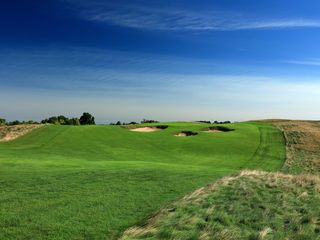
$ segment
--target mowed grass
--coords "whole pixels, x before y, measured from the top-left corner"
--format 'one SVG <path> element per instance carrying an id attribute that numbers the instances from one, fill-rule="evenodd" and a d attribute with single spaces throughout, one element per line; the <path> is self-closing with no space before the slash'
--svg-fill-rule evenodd
<path id="1" fill-rule="evenodd" d="M 13 141 L 0 144 L 0 239 L 115 239 L 130 226 L 144 222 L 154 212 L 197 188 L 228 174 L 244 169 L 278 170 L 282 166 L 285 156 L 284 140 L 281 132 L 269 124 L 259 123 L 242 123 L 226 125 L 236 130 L 225 133 L 208 133 L 199 131 L 209 125 L 196 123 L 168 123 L 169 129 L 150 133 L 131 132 L 127 129 L 115 126 L 47 126 L 37 129 L 26 135 Z M 199 135 L 191 137 L 175 137 L 174 134 L 185 130 L 198 131 Z"/>

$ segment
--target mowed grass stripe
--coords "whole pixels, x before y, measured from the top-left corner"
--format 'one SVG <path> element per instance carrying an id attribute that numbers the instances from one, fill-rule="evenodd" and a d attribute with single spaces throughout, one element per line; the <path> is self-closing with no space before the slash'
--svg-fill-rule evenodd
<path id="1" fill-rule="evenodd" d="M 228 174 L 238 171 L 244 167 L 258 166 L 266 170 L 277 170 L 282 165 L 284 144 L 277 134 L 271 134 L 279 130 L 262 123 L 241 123 L 228 125 L 236 131 L 225 133 L 207 133 L 200 131 L 209 125 L 196 123 L 165 123 L 170 127 L 162 131 L 147 133 L 130 132 L 126 129 L 114 126 L 45 126 L 13 141 L 0 144 L 0 185 L 1 189 L 0 200 L 0 239 L 115 239 L 128 227 L 143 221 L 160 208 L 197 188 Z M 260 144 L 260 130 L 270 132 L 263 139 L 264 151 L 272 161 L 262 161 L 258 158 L 252 158 Z M 200 132 L 196 137 L 175 137 L 174 134 L 184 130 Z"/>
<path id="2" fill-rule="evenodd" d="M 245 169 L 262 169 L 271 171 L 275 169 L 280 169 L 283 165 L 285 161 L 286 153 L 285 147 L 278 147 L 285 145 L 285 139 L 283 133 L 276 128 L 270 123 L 266 123 L 262 125 L 258 122 L 256 125 L 259 130 L 260 134 L 260 141 L 259 145 L 254 154 L 249 160 L 243 167 Z M 283 161 L 279 161 L 280 158 Z"/>

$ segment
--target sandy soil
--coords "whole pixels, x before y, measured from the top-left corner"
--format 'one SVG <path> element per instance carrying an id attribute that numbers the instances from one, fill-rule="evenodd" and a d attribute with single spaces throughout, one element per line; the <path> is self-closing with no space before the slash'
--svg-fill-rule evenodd
<path id="1" fill-rule="evenodd" d="M 175 136 L 180 137 L 187 137 L 187 134 L 185 133 L 177 133 L 179 134 L 175 134 Z"/>
<path id="2" fill-rule="evenodd" d="M 154 127 L 142 127 L 138 128 L 130 129 L 130 131 L 137 132 L 151 132 L 160 131 L 161 129 Z"/>
<path id="3" fill-rule="evenodd" d="M 40 124 L 22 124 L 24 125 L 5 126 L 0 126 L 0 142 L 9 141 L 13 140 L 17 138 L 26 134 L 34 129 L 44 126 Z"/>

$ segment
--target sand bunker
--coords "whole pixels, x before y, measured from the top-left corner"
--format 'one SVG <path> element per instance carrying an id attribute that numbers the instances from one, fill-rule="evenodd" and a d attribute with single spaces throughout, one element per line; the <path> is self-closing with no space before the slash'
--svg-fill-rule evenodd
<path id="1" fill-rule="evenodd" d="M 141 128 L 136 128 L 130 129 L 130 131 L 137 132 L 152 132 L 159 131 L 162 129 L 155 127 L 139 127 Z"/>
<path id="2" fill-rule="evenodd" d="M 139 132 L 151 132 L 160 131 L 165 129 L 169 127 L 166 125 L 159 125 L 157 126 L 147 126 L 143 127 L 129 128 L 130 131 Z"/>
<path id="3" fill-rule="evenodd" d="M 180 137 L 186 137 L 198 135 L 198 133 L 197 132 L 187 131 L 182 131 L 182 132 L 175 134 L 175 136 Z"/>
<path id="4" fill-rule="evenodd" d="M 9 141 L 13 140 L 17 138 L 26 134 L 34 129 L 44 126 L 40 124 L 25 124 L 23 125 L 4 126 L 0 126 L 0 142 Z"/>

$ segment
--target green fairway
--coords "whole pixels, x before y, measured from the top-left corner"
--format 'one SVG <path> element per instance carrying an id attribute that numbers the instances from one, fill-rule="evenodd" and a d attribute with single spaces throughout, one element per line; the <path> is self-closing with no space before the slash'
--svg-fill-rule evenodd
<path id="1" fill-rule="evenodd" d="M 207 133 L 201 131 L 208 124 L 192 123 L 166 123 L 170 126 L 164 130 L 150 133 L 132 132 L 127 129 L 116 126 L 45 126 L 11 142 L 0 143 L 0 239 L 115 239 L 128 227 L 142 222 L 158 209 L 194 190 L 225 175 L 244 169 L 277 170 L 281 168 L 285 157 L 285 146 L 282 133 L 271 125 L 262 123 L 243 123 L 224 125 L 236 130 L 228 132 Z M 176 133 L 188 130 L 199 132 L 195 137 L 174 137 Z"/>

